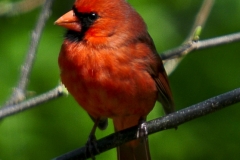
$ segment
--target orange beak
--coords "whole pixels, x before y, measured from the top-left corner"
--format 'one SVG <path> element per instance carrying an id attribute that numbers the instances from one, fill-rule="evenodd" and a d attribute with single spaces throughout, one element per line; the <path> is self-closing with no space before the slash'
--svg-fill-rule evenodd
<path id="1" fill-rule="evenodd" d="M 74 10 L 72 10 L 68 12 L 55 21 L 54 25 L 55 24 L 61 26 L 70 30 L 73 30 L 79 32 L 81 31 L 81 25 L 79 20 L 75 15 L 73 11 Z"/>

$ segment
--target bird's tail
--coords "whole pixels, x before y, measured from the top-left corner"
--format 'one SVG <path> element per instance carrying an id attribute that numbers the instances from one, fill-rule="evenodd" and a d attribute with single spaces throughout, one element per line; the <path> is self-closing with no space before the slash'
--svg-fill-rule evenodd
<path id="1" fill-rule="evenodd" d="M 148 142 L 147 135 L 140 137 L 139 139 L 133 140 L 127 143 L 122 144 L 121 146 L 117 147 L 117 154 L 118 160 L 151 160 L 149 150 L 149 146 Z M 140 123 L 140 120 L 144 118 L 142 118 L 138 116 L 130 115 L 132 116 L 122 117 L 117 117 L 113 118 L 114 125 L 115 129 L 115 131 L 120 131 L 124 129 L 128 128 Z"/>
<path id="2" fill-rule="evenodd" d="M 151 159 L 149 151 L 149 146 L 148 141 L 146 137 L 143 137 L 143 138 L 136 140 L 134 140 L 128 143 L 126 143 L 118 147 L 117 148 L 117 152 L 118 160 L 149 160 Z"/>

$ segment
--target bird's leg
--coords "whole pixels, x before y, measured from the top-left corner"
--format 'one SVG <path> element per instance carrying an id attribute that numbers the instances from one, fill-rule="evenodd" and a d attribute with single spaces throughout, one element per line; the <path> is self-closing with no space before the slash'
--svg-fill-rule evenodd
<path id="1" fill-rule="evenodd" d="M 86 144 L 86 154 L 89 153 L 90 153 L 92 160 L 95 160 L 95 156 L 93 154 L 93 149 L 97 150 L 95 151 L 99 153 L 99 151 L 97 147 L 96 142 L 95 132 L 100 121 L 99 117 L 98 120 L 97 118 L 94 122 L 94 125 L 92 129 L 88 138 L 88 140 Z"/>
<path id="2" fill-rule="evenodd" d="M 148 133 L 147 126 L 145 118 L 141 118 L 139 121 L 139 125 L 138 130 L 136 136 L 137 138 L 141 138 L 144 139 L 142 140 L 147 139 Z"/>

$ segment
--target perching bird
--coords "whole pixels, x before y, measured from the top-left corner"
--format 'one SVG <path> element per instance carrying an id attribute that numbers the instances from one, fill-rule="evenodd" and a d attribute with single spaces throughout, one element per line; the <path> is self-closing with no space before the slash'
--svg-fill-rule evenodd
<path id="1" fill-rule="evenodd" d="M 85 109 L 100 129 L 105 129 L 107 125 L 107 118 L 113 119 L 115 130 L 119 131 L 137 125 L 143 120 L 145 120 L 147 115 L 154 107 L 156 100 L 160 101 L 164 109 L 166 114 L 170 113 L 174 111 L 174 106 L 171 92 L 165 70 L 151 38 L 147 31 L 146 25 L 140 15 L 124 0 L 76 0 L 71 10 L 58 19 L 55 24 L 64 27 L 68 29 L 63 43 L 61 49 L 58 60 L 61 73 L 61 79 L 63 83 L 81 107 Z M 117 149 L 118 153 L 118 159 L 123 160 L 140 160 L 151 159 L 148 149 L 148 143 L 144 136 L 144 142 L 138 139 L 122 145 Z M 94 127 L 91 134 L 94 134 L 96 127 Z"/>

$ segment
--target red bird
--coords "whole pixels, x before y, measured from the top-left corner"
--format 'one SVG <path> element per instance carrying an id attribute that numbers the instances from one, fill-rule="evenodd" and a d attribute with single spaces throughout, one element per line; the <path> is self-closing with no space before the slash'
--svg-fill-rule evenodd
<path id="1" fill-rule="evenodd" d="M 161 60 L 157 52 L 153 42 L 147 31 L 146 25 L 140 15 L 124 0 L 76 0 L 71 10 L 58 19 L 54 24 L 67 28 L 68 30 L 61 48 L 58 61 L 61 72 L 61 79 L 63 83 L 81 107 L 83 107 L 95 122 L 95 126 L 91 132 L 94 134 L 97 124 L 100 129 L 105 129 L 107 124 L 107 118 L 113 119 L 115 130 L 119 131 L 139 124 L 140 120 L 145 120 L 147 115 L 154 107 L 156 100 L 161 102 L 166 114 L 173 112 L 174 108 L 172 96 L 169 85 L 168 79 Z M 117 149 L 118 153 L 118 159 L 125 160 L 135 160 L 150 159 L 147 139 L 142 142 L 139 139 L 122 145 Z"/>

